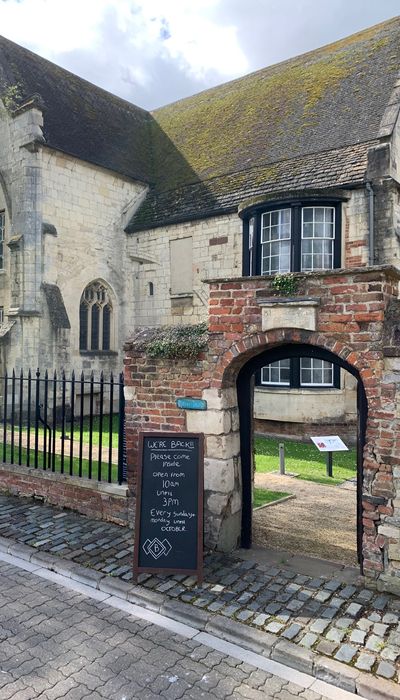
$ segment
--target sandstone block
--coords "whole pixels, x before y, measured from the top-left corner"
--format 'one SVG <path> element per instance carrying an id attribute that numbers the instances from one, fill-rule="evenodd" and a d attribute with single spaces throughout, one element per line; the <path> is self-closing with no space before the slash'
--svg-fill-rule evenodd
<path id="1" fill-rule="evenodd" d="M 234 490 L 234 463 L 232 459 L 228 460 L 222 460 L 206 458 L 204 462 L 204 487 L 205 491 L 228 493 Z"/>
<path id="2" fill-rule="evenodd" d="M 390 539 L 400 540 L 400 528 L 398 528 L 392 525 L 383 524 L 378 526 L 378 534 L 382 535 Z"/>
<path id="3" fill-rule="evenodd" d="M 186 411 L 186 423 L 188 432 L 202 432 L 208 435 L 218 435 L 230 433 L 231 428 L 231 417 L 229 411 L 223 410 L 208 410 L 204 411 Z"/>
<path id="4" fill-rule="evenodd" d="M 316 330 L 317 318 L 317 310 L 318 302 L 286 302 L 281 304 L 277 303 L 262 304 L 262 330 L 266 331 L 281 328 L 295 328 L 308 330 L 312 331 Z"/>
<path id="5" fill-rule="evenodd" d="M 218 409 L 216 410 L 232 408 L 237 406 L 237 395 L 236 388 L 220 389 L 213 388 L 203 390 L 202 398 L 207 401 L 208 409 Z"/>
<path id="6" fill-rule="evenodd" d="M 216 515 L 220 515 L 226 507 L 228 503 L 229 495 L 220 493 L 212 493 L 207 499 L 207 506 L 210 511 Z"/>
<path id="7" fill-rule="evenodd" d="M 227 459 L 236 456 L 240 453 L 240 437 L 238 432 L 232 432 L 227 435 L 216 435 L 207 436 L 206 441 L 206 456 L 214 458 Z"/>

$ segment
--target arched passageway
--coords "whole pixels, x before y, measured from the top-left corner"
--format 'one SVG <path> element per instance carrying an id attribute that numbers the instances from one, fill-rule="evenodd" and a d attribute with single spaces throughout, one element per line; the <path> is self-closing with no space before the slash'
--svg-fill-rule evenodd
<path id="1" fill-rule="evenodd" d="M 357 369 L 330 351 L 320 347 L 306 344 L 286 344 L 275 347 L 266 348 L 246 362 L 238 373 L 237 382 L 238 405 L 239 409 L 241 471 L 242 483 L 242 506 L 241 547 L 250 548 L 252 543 L 252 494 L 253 472 L 253 408 L 252 395 L 253 389 L 252 378 L 259 369 L 269 363 L 288 358 L 312 357 L 330 362 L 347 371 L 357 379 L 357 410 L 358 414 L 357 429 L 357 550 L 359 564 L 362 572 L 362 495 L 363 473 L 363 454 L 365 439 L 367 416 L 367 401 L 364 387 Z"/>

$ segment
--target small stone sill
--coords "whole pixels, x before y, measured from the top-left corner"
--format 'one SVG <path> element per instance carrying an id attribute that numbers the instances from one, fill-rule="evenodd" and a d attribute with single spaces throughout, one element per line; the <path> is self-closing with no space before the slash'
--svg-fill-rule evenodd
<path id="1" fill-rule="evenodd" d="M 97 357 L 112 356 L 118 356 L 118 352 L 117 351 L 113 351 L 87 350 L 81 350 L 80 349 L 79 354 L 83 356 Z"/>
<path id="2" fill-rule="evenodd" d="M 178 299 L 193 298 L 194 295 L 193 292 L 183 292 L 185 293 L 180 293 L 170 294 L 170 298 L 173 299 Z"/>
<path id="3" fill-rule="evenodd" d="M 267 308 L 272 308 L 278 305 L 283 305 L 286 307 L 291 307 L 295 306 L 304 307 L 315 307 L 320 305 L 320 298 L 304 297 L 275 297 L 270 296 L 266 297 L 260 297 L 256 298 L 256 303 L 261 306 Z"/>
<path id="4" fill-rule="evenodd" d="M 341 395 L 344 391 L 335 387 L 321 387 L 321 386 L 296 388 L 284 387 L 277 385 L 261 386 L 257 385 L 255 388 L 255 392 L 264 393 L 269 393 L 293 396 L 294 395 L 319 395 L 324 394 L 329 395 L 336 394 Z"/>

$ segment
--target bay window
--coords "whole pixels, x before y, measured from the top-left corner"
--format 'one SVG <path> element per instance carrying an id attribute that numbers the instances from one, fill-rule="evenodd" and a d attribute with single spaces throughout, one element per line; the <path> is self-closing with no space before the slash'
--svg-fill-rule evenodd
<path id="1" fill-rule="evenodd" d="M 327 270 L 340 267 L 340 238 L 341 216 L 340 203 L 331 201 L 327 202 L 312 201 L 290 203 L 279 205 L 250 207 L 241 214 L 244 221 L 243 275 L 270 275 L 304 271 Z"/>

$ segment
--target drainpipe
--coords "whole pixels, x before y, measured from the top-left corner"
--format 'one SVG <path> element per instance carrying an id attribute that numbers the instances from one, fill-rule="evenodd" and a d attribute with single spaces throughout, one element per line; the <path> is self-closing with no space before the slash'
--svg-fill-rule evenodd
<path id="1" fill-rule="evenodd" d="M 374 191 L 371 182 L 367 181 L 366 184 L 366 189 L 368 194 L 369 208 L 368 224 L 369 238 L 369 266 L 373 266 L 375 261 L 374 252 Z"/>

